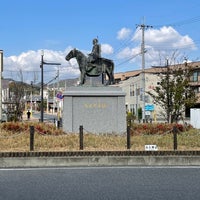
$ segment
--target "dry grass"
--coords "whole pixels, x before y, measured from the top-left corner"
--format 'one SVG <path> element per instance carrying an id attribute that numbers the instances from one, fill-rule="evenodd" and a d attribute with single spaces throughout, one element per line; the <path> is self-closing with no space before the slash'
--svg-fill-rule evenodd
<path id="1" fill-rule="evenodd" d="M 79 134 L 68 134 L 59 132 L 44 134 L 36 130 L 34 140 L 34 151 L 75 151 L 79 150 Z M 106 150 L 126 150 L 126 135 L 106 134 L 97 135 L 95 134 L 84 133 L 84 150 L 99 150 L 97 151 Z M 18 130 L 12 131 L 5 130 L 0 125 L 0 152 L 7 152 L 26 151 L 26 152 L 30 150 L 30 136 L 29 129 L 17 131 Z M 173 134 L 164 134 L 160 135 L 131 135 L 131 150 L 138 151 L 144 150 L 144 146 L 147 144 L 153 144 L 157 145 L 159 150 L 173 150 Z M 200 150 L 200 131 L 193 129 L 188 132 L 183 132 L 178 135 L 178 150 Z"/>

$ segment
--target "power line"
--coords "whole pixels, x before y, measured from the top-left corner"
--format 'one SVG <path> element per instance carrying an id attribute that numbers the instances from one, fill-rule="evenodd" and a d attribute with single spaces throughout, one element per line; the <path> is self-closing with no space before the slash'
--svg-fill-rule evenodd
<path id="1" fill-rule="evenodd" d="M 143 25 L 144 27 L 144 29 L 152 28 L 155 27 L 156 28 L 164 26 L 170 26 L 174 27 L 181 26 L 186 24 L 195 23 L 200 21 L 200 16 L 195 17 L 191 18 L 184 20 L 183 20 L 176 22 L 167 24 L 159 25 L 155 25 L 153 26 L 141 24 L 140 25 L 136 25 L 136 28 L 140 27 L 141 28 L 137 30 L 143 29 L 142 28 Z M 189 43 L 184 45 L 180 45 L 175 47 L 172 47 L 168 45 L 153 45 L 154 48 L 159 48 L 160 50 L 164 49 L 165 51 L 167 47 L 167 50 L 184 49 L 191 48 L 196 46 L 194 45 L 200 43 L 196 41 L 195 44 L 193 43 Z M 129 40 L 128 43 L 124 43 L 121 47 L 117 49 L 116 54 L 120 52 L 121 49 L 125 47 L 125 45 L 128 45 L 132 43 L 133 41 L 134 40 Z M 120 63 L 115 66 L 119 66 L 128 62 L 132 59 L 138 55 L 139 54 L 132 56 L 121 63 Z M 143 52 L 139 53 L 142 54 L 142 53 Z"/>
<path id="2" fill-rule="evenodd" d="M 140 52 L 130 57 L 124 61 L 116 65 L 117 66 L 119 66 L 126 63 L 139 55 L 143 54 Z"/>
<path id="3" fill-rule="evenodd" d="M 183 25 L 199 22 L 200 20 L 200 16 L 195 17 L 184 20 L 182 20 L 177 22 L 166 24 L 158 25 L 154 25 L 154 27 L 170 26 L 175 27 L 183 26 Z"/>

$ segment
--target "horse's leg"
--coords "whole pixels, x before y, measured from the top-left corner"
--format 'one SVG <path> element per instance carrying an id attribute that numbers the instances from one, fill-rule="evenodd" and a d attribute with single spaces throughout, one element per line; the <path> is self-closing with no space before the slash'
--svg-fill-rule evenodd
<path id="1" fill-rule="evenodd" d="M 112 63 L 110 69 L 111 83 L 111 84 L 115 84 L 114 73 L 114 63 Z"/>
<path id="2" fill-rule="evenodd" d="M 114 78 L 113 72 L 114 66 L 112 63 L 110 66 L 109 64 L 106 68 L 106 73 L 109 79 L 107 84 L 109 84 L 110 85 L 115 83 Z"/>
<path id="3" fill-rule="evenodd" d="M 85 82 L 85 79 L 86 73 L 85 70 L 82 74 L 82 84 L 86 83 Z"/>
<path id="4" fill-rule="evenodd" d="M 108 76 L 108 80 L 105 85 L 110 85 L 111 83 L 111 77 L 109 71 L 108 66 L 105 68 L 106 70 L 105 69 L 106 73 L 104 73 Z"/>
<path id="5" fill-rule="evenodd" d="M 81 71 L 80 80 L 80 85 L 83 85 L 84 83 L 84 73 L 85 72 Z"/>
<path id="6" fill-rule="evenodd" d="M 114 74 L 113 73 L 113 69 L 110 73 L 111 79 L 111 84 L 115 84 Z"/>
<path id="7" fill-rule="evenodd" d="M 83 84 L 85 84 L 85 80 L 86 72 L 84 72 L 83 77 Z"/>

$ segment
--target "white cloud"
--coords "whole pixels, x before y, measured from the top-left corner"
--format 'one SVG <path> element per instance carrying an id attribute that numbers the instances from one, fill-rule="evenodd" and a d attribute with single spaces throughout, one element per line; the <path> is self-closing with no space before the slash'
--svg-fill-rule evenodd
<path id="1" fill-rule="evenodd" d="M 140 47 L 133 48 L 127 47 L 125 48 L 121 51 L 118 53 L 117 58 L 120 59 L 128 58 L 128 59 L 135 56 L 136 55 L 140 53 Z"/>
<path id="2" fill-rule="evenodd" d="M 163 27 L 159 29 L 151 29 L 145 30 L 145 50 L 146 48 L 147 52 L 145 55 L 145 62 L 148 67 L 152 66 L 153 65 L 162 65 L 165 61 L 166 57 L 173 53 L 171 52 L 179 51 L 180 54 L 184 54 L 191 51 L 196 50 L 196 47 L 194 41 L 187 35 L 182 35 L 173 28 L 164 26 L 165 27 Z M 121 59 L 127 59 L 141 52 L 141 47 L 142 33 L 141 35 L 142 31 L 137 29 L 134 34 L 131 41 L 132 41 L 129 45 L 121 50 L 118 54 L 118 58 Z M 141 56 L 136 56 L 138 57 L 135 57 L 134 61 L 136 65 L 141 65 Z M 123 32 L 121 29 L 121 36 Z"/>
<path id="3" fill-rule="evenodd" d="M 169 26 L 169 27 L 163 26 L 165 27 L 163 27 L 159 29 L 149 29 L 145 31 L 145 44 L 152 46 L 154 49 L 158 49 L 169 50 L 169 49 L 173 50 L 178 49 L 182 49 L 186 48 L 190 50 L 195 50 L 196 48 L 193 40 L 187 35 L 183 36 L 180 34 L 173 28 Z M 140 41 L 141 41 L 141 31 L 136 31 L 135 35 L 133 36 L 133 40 Z"/>
<path id="4" fill-rule="evenodd" d="M 34 51 L 30 50 L 31 51 L 24 52 L 17 56 L 4 57 L 4 69 L 3 74 L 4 78 L 12 78 L 12 79 L 21 81 L 22 78 L 24 82 L 29 82 L 35 80 L 36 73 L 37 75 L 37 82 L 40 82 L 41 72 L 40 66 L 41 60 L 41 50 Z M 58 65 L 45 65 L 44 63 L 44 82 L 47 82 L 55 77 L 57 73 L 57 72 L 59 68 L 60 79 L 64 79 L 72 77 L 76 77 L 80 74 L 77 63 L 75 59 L 71 59 L 70 62 L 66 61 L 65 58 L 66 54 L 73 48 L 69 47 L 63 51 L 54 51 L 45 49 L 44 52 L 44 61 L 48 63 L 61 63 L 61 64 L 58 68 Z M 23 76 L 24 77 L 19 77 L 20 71 L 22 72 Z"/>
<path id="5" fill-rule="evenodd" d="M 132 32 L 131 29 L 125 28 L 123 28 L 119 31 L 118 31 L 117 35 L 117 39 L 121 40 L 126 39 L 130 36 L 131 32 Z"/>
<path id="6" fill-rule="evenodd" d="M 179 51 L 185 54 L 192 51 L 197 50 L 194 42 L 189 35 L 182 35 L 173 28 L 165 26 L 159 29 L 151 29 L 145 30 L 145 47 L 147 51 L 145 55 L 145 64 L 147 68 L 153 65 L 164 65 L 166 57 L 170 57 L 175 50 Z M 41 79 L 41 71 L 40 67 L 41 57 L 41 50 L 34 51 L 30 50 L 31 51 L 24 52 L 19 55 L 15 55 L 7 57 L 4 57 L 4 67 L 3 78 L 12 78 L 16 80 L 21 80 L 19 76 L 21 70 L 23 74 L 23 81 L 30 83 L 30 81 L 36 80 L 39 83 Z M 112 59 L 116 62 L 121 63 L 127 61 L 126 65 L 130 63 L 135 66 L 141 66 L 141 56 L 139 56 L 141 49 L 141 30 L 137 29 L 134 34 L 132 38 L 130 37 L 132 32 L 129 28 L 122 28 L 118 33 L 118 39 L 126 39 L 126 42 L 122 44 L 118 48 L 114 49 L 111 45 L 107 44 L 101 44 L 102 54 L 108 55 L 110 54 Z M 65 57 L 72 48 L 71 45 L 62 51 L 56 51 L 44 49 L 44 61 L 49 62 L 62 63 L 59 67 L 60 80 L 70 78 L 78 77 L 80 74 L 79 68 L 76 59 L 71 59 L 69 62 L 65 60 Z M 44 82 L 47 82 L 56 76 L 58 70 L 58 66 L 54 65 L 48 66 L 44 65 Z M 84 50 L 80 50 L 86 54 L 91 52 L 90 51 Z M 113 59 L 114 55 L 118 60 Z"/>
<path id="7" fill-rule="evenodd" d="M 3 77 L 6 78 L 11 78 L 15 80 L 22 81 L 29 83 L 34 80 L 38 83 L 41 81 L 41 70 L 40 66 L 41 60 L 41 50 L 33 51 L 34 50 L 29 50 L 29 51 L 21 53 L 20 55 L 16 55 L 7 57 L 4 57 L 4 68 Z M 48 81 L 53 79 L 57 74 L 59 68 L 59 75 L 60 80 L 68 78 L 74 78 L 79 76 L 80 74 L 79 67 L 77 62 L 75 58 L 73 58 L 69 61 L 65 61 L 65 57 L 72 48 L 71 46 L 70 46 L 63 51 L 55 51 L 46 49 L 42 50 L 44 51 L 44 62 L 51 63 L 61 63 L 61 66 L 55 65 L 45 65 L 44 63 L 44 82 L 48 82 Z M 101 44 L 102 54 L 109 54 L 113 53 L 113 49 L 111 45 L 107 44 Z M 87 55 L 87 51 L 83 50 L 84 51 L 80 50 Z M 22 72 L 22 76 L 21 77 L 20 72 Z"/>
<path id="8" fill-rule="evenodd" d="M 113 47 L 111 45 L 107 44 L 101 44 L 101 50 L 102 54 L 112 54 L 113 52 Z"/>

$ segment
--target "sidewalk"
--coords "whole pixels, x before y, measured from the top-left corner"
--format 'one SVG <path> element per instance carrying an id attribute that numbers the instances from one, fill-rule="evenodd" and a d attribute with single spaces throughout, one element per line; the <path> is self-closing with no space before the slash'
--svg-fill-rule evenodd
<path id="1" fill-rule="evenodd" d="M 32 112 L 29 119 L 28 118 L 28 117 L 27 112 L 24 111 L 22 117 L 22 121 L 26 122 L 24 121 L 30 121 L 39 122 L 40 121 L 40 113 L 39 111 L 34 111 L 34 113 L 33 115 Z M 43 113 L 47 115 L 55 116 L 55 117 L 57 120 L 57 113 L 52 114 L 54 113 L 45 113 L 47 112 Z M 56 123 L 56 120 L 55 121 L 51 120 L 48 122 L 53 123 L 51 122 Z M 35 117 L 34 114 L 38 114 L 36 115 L 39 115 L 39 116 Z M 48 121 L 44 119 L 44 122 L 46 122 Z"/>
<path id="2" fill-rule="evenodd" d="M 26 111 L 24 111 L 22 117 L 22 121 L 39 121 L 39 119 L 33 116 L 32 112 L 29 119 L 28 120 L 28 116 Z"/>

